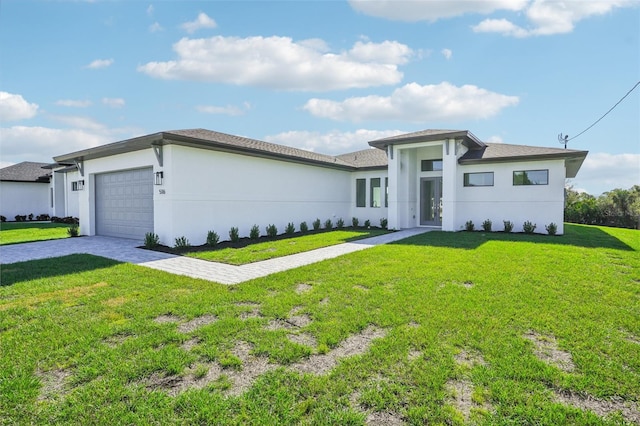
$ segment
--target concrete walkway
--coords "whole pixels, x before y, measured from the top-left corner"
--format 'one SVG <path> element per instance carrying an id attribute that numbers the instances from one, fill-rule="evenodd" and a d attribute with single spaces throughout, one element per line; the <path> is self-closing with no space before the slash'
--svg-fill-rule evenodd
<path id="1" fill-rule="evenodd" d="M 83 253 L 110 258 L 118 261 L 131 263 L 175 274 L 198 278 L 225 284 L 236 284 L 256 278 L 314 263 L 372 247 L 393 242 L 430 231 L 428 228 L 412 228 L 379 236 L 322 248 L 301 253 L 239 266 L 208 261 L 136 248 L 142 245 L 142 241 L 97 236 L 65 239 L 0 246 L 0 264 L 4 264 Z"/>

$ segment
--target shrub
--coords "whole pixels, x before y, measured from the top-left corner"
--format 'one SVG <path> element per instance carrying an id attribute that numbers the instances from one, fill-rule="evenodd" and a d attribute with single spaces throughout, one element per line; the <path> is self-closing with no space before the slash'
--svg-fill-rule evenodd
<path id="1" fill-rule="evenodd" d="M 68 235 L 71 237 L 78 237 L 79 235 L 79 226 L 76 224 L 72 224 L 67 230 Z"/>
<path id="2" fill-rule="evenodd" d="M 177 249 L 185 249 L 191 246 L 189 240 L 184 236 L 182 236 L 178 238 L 175 238 L 175 243 L 174 248 Z"/>
<path id="3" fill-rule="evenodd" d="M 470 232 L 475 230 L 475 226 L 473 222 L 473 221 L 470 220 L 465 223 L 465 230 Z"/>
<path id="4" fill-rule="evenodd" d="M 365 228 L 370 228 L 370 220 L 366 219 L 368 220 L 365 220 L 364 225 Z"/>
<path id="5" fill-rule="evenodd" d="M 28 215 L 28 219 L 29 221 L 33 221 L 34 216 L 32 213 Z"/>
<path id="6" fill-rule="evenodd" d="M 153 248 L 159 245 L 159 236 L 156 234 L 151 232 L 147 232 L 145 235 L 144 242 L 144 246 L 147 248 Z"/>
<path id="7" fill-rule="evenodd" d="M 75 224 L 79 224 L 79 219 L 74 217 L 69 216 L 67 217 L 62 218 L 54 216 L 51 219 L 52 222 L 56 223 Z"/>
<path id="8" fill-rule="evenodd" d="M 215 231 L 211 230 L 207 232 L 206 245 L 209 246 L 215 246 L 219 241 L 219 236 Z"/>
<path id="9" fill-rule="evenodd" d="M 553 222 L 548 225 L 545 226 L 545 228 L 548 234 L 551 235 L 556 235 L 557 231 L 557 225 Z"/>
<path id="10" fill-rule="evenodd" d="M 256 225 L 254 224 L 251 229 L 249 235 L 250 239 L 255 240 L 259 239 L 260 235 L 260 231 L 258 225 Z"/>
<path id="11" fill-rule="evenodd" d="M 527 234 L 533 234 L 536 228 L 536 224 L 533 224 L 529 221 L 525 221 L 523 225 L 523 231 Z"/>
<path id="12" fill-rule="evenodd" d="M 507 220 L 505 220 L 503 221 L 504 227 L 504 232 L 509 233 L 512 231 L 514 226 L 512 222 Z"/>
<path id="13" fill-rule="evenodd" d="M 357 228 L 359 224 L 359 219 L 356 217 L 352 217 L 352 226 L 355 228 Z"/>
<path id="14" fill-rule="evenodd" d="M 235 243 L 239 241 L 239 231 L 237 227 L 232 227 L 229 232 L 229 237 L 231 241 Z"/>
<path id="15" fill-rule="evenodd" d="M 47 214 L 41 214 L 36 217 L 36 220 L 41 221 L 46 221 L 50 220 L 50 216 Z"/>
<path id="16" fill-rule="evenodd" d="M 15 216 L 15 221 L 17 222 L 21 222 L 26 221 L 26 216 L 18 215 Z"/>
<path id="17" fill-rule="evenodd" d="M 0 215 L 0 222 L 6 222 L 6 217 L 2 215 Z"/>
<path id="18" fill-rule="evenodd" d="M 491 232 L 492 228 L 492 222 L 489 218 L 482 223 L 482 227 L 485 232 Z"/>
<path id="19" fill-rule="evenodd" d="M 380 227 L 383 229 L 387 229 L 388 225 L 388 221 L 387 218 L 381 218 L 380 221 Z"/>
<path id="20" fill-rule="evenodd" d="M 339 218 L 336 223 L 336 227 L 339 228 L 343 228 L 344 226 L 344 220 L 341 218 Z"/>
<path id="21" fill-rule="evenodd" d="M 307 221 L 302 221 L 300 225 L 300 230 L 303 234 L 304 233 L 308 231 L 308 226 L 306 222 Z"/>
<path id="22" fill-rule="evenodd" d="M 266 229 L 267 236 L 272 237 L 278 236 L 277 235 L 278 231 L 276 226 L 273 224 L 271 224 L 267 226 Z"/>
<path id="23" fill-rule="evenodd" d="M 285 234 L 286 234 L 290 235 L 295 233 L 295 225 L 291 222 L 289 223 L 288 223 L 285 229 Z"/>
<path id="24" fill-rule="evenodd" d="M 331 219 L 327 219 L 324 224 L 324 228 L 327 229 L 331 229 L 333 228 L 333 224 Z"/>
<path id="25" fill-rule="evenodd" d="M 321 222 L 319 218 L 317 218 L 312 224 L 314 230 L 319 230 L 321 226 Z"/>

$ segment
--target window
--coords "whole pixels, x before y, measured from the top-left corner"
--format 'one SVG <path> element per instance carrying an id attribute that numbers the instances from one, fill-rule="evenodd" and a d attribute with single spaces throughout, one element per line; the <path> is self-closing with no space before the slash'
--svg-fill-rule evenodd
<path id="1" fill-rule="evenodd" d="M 425 172 L 426 171 L 442 171 L 443 167 L 442 159 L 439 159 L 435 160 L 421 160 L 421 171 Z"/>
<path id="2" fill-rule="evenodd" d="M 479 172 L 477 173 L 464 173 L 464 187 L 489 186 L 494 186 L 494 172 Z"/>
<path id="3" fill-rule="evenodd" d="M 370 207 L 381 207 L 381 178 L 370 178 Z"/>
<path id="4" fill-rule="evenodd" d="M 366 207 L 366 179 L 356 179 L 356 207 Z"/>
<path id="5" fill-rule="evenodd" d="M 388 177 L 386 177 L 385 180 L 385 207 L 388 207 L 388 195 L 389 191 L 388 186 Z"/>
<path id="6" fill-rule="evenodd" d="M 78 181 L 73 181 L 72 184 L 72 191 L 79 191 L 84 189 L 84 180 L 80 180 Z"/>
<path id="7" fill-rule="evenodd" d="M 513 185 L 548 185 L 548 170 L 529 170 L 525 171 L 513 171 Z"/>

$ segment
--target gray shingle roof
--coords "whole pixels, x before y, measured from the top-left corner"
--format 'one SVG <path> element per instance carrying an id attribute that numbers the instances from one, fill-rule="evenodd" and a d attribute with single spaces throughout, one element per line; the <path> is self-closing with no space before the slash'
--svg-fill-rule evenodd
<path id="1" fill-rule="evenodd" d="M 378 168 L 387 167 L 388 163 L 387 155 L 383 150 L 371 148 L 351 153 L 343 154 L 336 157 L 351 164 L 355 167 L 360 169 L 373 168 Z"/>
<path id="2" fill-rule="evenodd" d="M 548 157 L 552 156 L 569 157 L 578 155 L 586 152 L 576 150 L 557 148 L 540 147 L 521 145 L 506 144 L 500 143 L 487 143 L 485 147 L 480 149 L 472 150 L 467 151 L 459 160 L 460 163 L 468 162 L 476 160 L 506 160 L 517 159 L 523 157 Z"/>
<path id="3" fill-rule="evenodd" d="M 48 183 L 50 174 L 42 168 L 48 165 L 48 163 L 29 162 L 23 162 L 0 169 L 0 181 L 29 182 Z"/>
<path id="4" fill-rule="evenodd" d="M 469 147 L 479 147 L 484 146 L 484 143 L 477 138 L 477 137 L 467 130 L 452 130 L 430 129 L 420 131 L 388 137 L 368 142 L 370 146 L 382 149 L 390 145 L 396 145 L 407 144 L 425 141 L 435 141 L 447 139 L 462 139 L 464 144 Z"/>

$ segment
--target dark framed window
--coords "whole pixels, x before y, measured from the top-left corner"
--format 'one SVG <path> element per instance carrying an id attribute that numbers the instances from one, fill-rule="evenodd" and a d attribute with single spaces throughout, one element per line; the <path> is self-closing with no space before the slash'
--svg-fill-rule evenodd
<path id="1" fill-rule="evenodd" d="M 513 185 L 517 186 L 524 185 L 548 185 L 548 169 L 541 170 L 535 170 L 513 171 Z"/>
<path id="2" fill-rule="evenodd" d="M 443 164 L 442 159 L 436 159 L 434 160 L 421 160 L 421 171 L 425 172 L 426 171 L 442 171 L 443 169 Z"/>
<path id="3" fill-rule="evenodd" d="M 84 189 L 84 180 L 80 180 L 78 181 L 73 181 L 72 184 L 72 191 L 79 191 Z"/>
<path id="4" fill-rule="evenodd" d="M 370 178 L 370 207 L 381 207 L 382 196 L 381 189 L 381 178 Z"/>
<path id="5" fill-rule="evenodd" d="M 366 207 L 366 179 L 356 179 L 356 207 Z"/>
<path id="6" fill-rule="evenodd" d="M 388 195 L 389 191 L 388 186 L 388 177 L 386 177 L 385 180 L 385 207 L 388 207 Z"/>
<path id="7" fill-rule="evenodd" d="M 494 172 L 478 172 L 476 173 L 464 173 L 464 187 L 490 186 L 494 186 Z"/>

